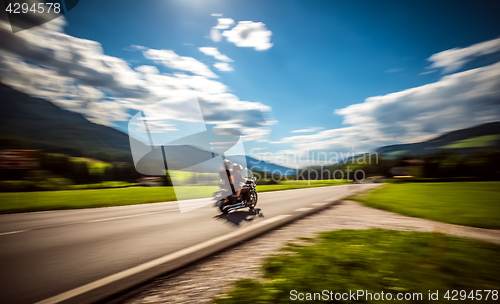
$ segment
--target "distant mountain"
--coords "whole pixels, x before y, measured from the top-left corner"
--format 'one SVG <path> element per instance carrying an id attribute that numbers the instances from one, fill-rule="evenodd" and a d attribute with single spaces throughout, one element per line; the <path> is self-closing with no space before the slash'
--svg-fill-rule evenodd
<path id="1" fill-rule="evenodd" d="M 458 154 L 467 154 L 480 149 L 500 149 L 500 122 L 492 122 L 468 128 L 454 131 L 442 135 L 430 140 L 418 143 L 402 144 L 385 146 L 375 151 L 381 156 L 392 158 L 404 155 L 423 156 L 437 153 L 441 151 L 447 151 Z"/>
<path id="2" fill-rule="evenodd" d="M 288 167 L 282 166 L 261 160 L 256 159 L 248 156 L 239 156 L 228 156 L 227 158 L 234 162 L 242 164 L 246 157 L 247 167 L 254 171 L 266 172 L 271 174 L 274 172 L 278 173 L 279 171 L 283 175 L 296 175 L 296 170 Z"/>
<path id="3" fill-rule="evenodd" d="M 41 149 L 53 152 L 59 152 L 74 156 L 85 156 L 108 161 L 113 160 L 131 160 L 130 148 L 128 135 L 112 128 L 90 122 L 80 114 L 65 110 L 44 99 L 34 98 L 0 83 L 0 141 L 2 148 L 20 148 Z"/>
<path id="4" fill-rule="evenodd" d="M 167 161 L 168 169 L 172 170 L 193 171 L 201 173 L 208 173 L 217 172 L 223 164 L 218 161 L 210 161 L 212 158 L 212 153 L 187 145 L 180 145 L 178 146 L 164 146 L 164 150 Z M 297 170 L 260 160 L 247 156 L 239 155 L 233 156 L 224 156 L 233 163 L 244 165 L 252 171 L 266 172 L 268 175 L 273 173 L 284 175 L 295 175 Z M 142 167 L 149 168 L 150 172 L 157 172 L 150 175 L 161 174 L 155 170 L 162 169 L 158 165 L 159 156 L 153 152 L 150 157 L 147 155 L 138 162 Z"/>
<path id="5" fill-rule="evenodd" d="M 67 154 L 73 156 L 84 156 L 106 161 L 132 161 L 128 135 L 115 129 L 90 122 L 80 114 L 63 109 L 46 100 L 32 97 L 0 83 L 0 148 L 17 148 L 38 149 Z M 168 146 L 164 149 L 170 161 L 169 165 L 172 170 L 184 168 L 206 161 L 212 157 L 212 153 L 187 145 Z M 250 157 L 246 157 L 248 167 L 260 171 L 272 172 L 276 170 L 283 174 L 290 173 L 289 168 L 266 162 Z M 146 157 L 142 162 L 151 162 L 147 165 L 157 166 L 157 157 L 151 156 L 151 158 Z M 234 162 L 241 163 L 244 156 L 232 156 L 228 158 Z M 220 168 L 220 164 L 212 164 L 206 167 L 216 171 Z"/>

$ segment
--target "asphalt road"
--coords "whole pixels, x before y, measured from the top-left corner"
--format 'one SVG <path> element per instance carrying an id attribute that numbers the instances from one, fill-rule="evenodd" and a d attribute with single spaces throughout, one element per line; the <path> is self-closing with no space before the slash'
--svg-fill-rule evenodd
<path id="1" fill-rule="evenodd" d="M 376 185 L 370 184 L 364 185 L 349 185 L 260 193 L 255 213 L 244 209 L 222 216 L 217 208 L 210 205 L 185 213 L 180 212 L 177 202 L 78 210 L 55 211 L 4 215 L 0 215 L 0 303 L 34 303 L 166 255 L 234 231 L 276 216 L 306 211 L 313 204 L 317 204 L 337 196 L 363 190 Z M 202 200 L 193 200 L 192 203 L 200 203 Z"/>

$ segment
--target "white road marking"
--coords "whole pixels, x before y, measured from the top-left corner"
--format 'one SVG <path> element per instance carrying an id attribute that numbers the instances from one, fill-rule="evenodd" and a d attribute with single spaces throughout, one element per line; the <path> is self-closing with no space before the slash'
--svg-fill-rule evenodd
<path id="1" fill-rule="evenodd" d="M 313 209 L 314 208 L 300 208 L 293 211 L 299 212 L 304 211 L 305 211 Z"/>
<path id="2" fill-rule="evenodd" d="M 79 209 L 57 210 L 51 210 L 37 211 L 29 212 L 30 215 L 50 213 L 77 213 L 83 211 L 96 211 L 114 209 L 143 208 L 141 207 L 153 206 L 157 207 L 162 206 L 159 204 L 170 205 L 178 205 L 178 201 L 167 201 L 165 202 L 148 203 L 142 204 L 124 205 L 118 206 L 114 206 L 92 207 Z M 9 214 L 0 214 L 0 217 L 17 216 L 27 213 L 11 213 Z"/>
<path id="3" fill-rule="evenodd" d="M 321 206 L 327 204 L 325 203 L 316 203 L 312 204 L 312 206 Z"/>
<path id="4" fill-rule="evenodd" d="M 136 214 L 124 216 L 108 218 L 92 220 L 75 222 L 71 223 L 53 226 L 36 228 L 27 230 L 14 231 L 2 233 L 0 233 L 0 236 L 25 232 L 35 231 L 37 230 L 51 228 L 55 228 L 65 226 L 78 224 L 91 223 L 107 221 L 120 219 L 136 217 L 150 215 L 164 213 L 172 211 L 178 210 L 177 206 L 176 208 L 159 211 L 146 213 Z"/>
<path id="5" fill-rule="evenodd" d="M 28 231 L 29 230 L 21 230 L 19 231 L 14 231 L 2 233 L 0 233 L 0 236 L 5 235 L 20 233 Z"/>
<path id="6" fill-rule="evenodd" d="M 150 215 L 154 214 L 165 213 L 166 212 L 165 210 L 163 211 L 151 212 L 147 213 L 137 214 L 124 216 L 116 217 L 101 219 L 93 220 L 78 222 L 76 223 L 90 223 L 107 221 L 112 220 L 128 218 L 136 217 L 141 216 Z"/>
<path id="7" fill-rule="evenodd" d="M 246 233 L 250 231 L 281 220 L 291 216 L 292 215 L 279 215 L 272 218 L 258 222 L 258 223 L 244 227 L 228 234 L 223 235 L 201 243 L 178 251 L 153 260 L 131 268 L 106 277 L 71 290 L 67 291 L 55 296 L 36 303 L 37 304 L 50 304 L 62 302 L 100 287 L 117 281 L 127 277 L 155 267 L 192 253 L 198 251 L 203 250 L 209 247 Z"/>

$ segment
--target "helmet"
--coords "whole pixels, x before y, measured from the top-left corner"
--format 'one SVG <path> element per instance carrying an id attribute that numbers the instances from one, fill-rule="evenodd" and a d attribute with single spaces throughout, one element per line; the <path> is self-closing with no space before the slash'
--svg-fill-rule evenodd
<path id="1" fill-rule="evenodd" d="M 241 171 L 243 169 L 242 166 L 236 163 L 234 163 L 233 166 L 233 170 L 236 169 L 237 171 Z"/>
<path id="2" fill-rule="evenodd" d="M 223 162 L 223 164 L 226 169 L 230 169 L 231 165 L 231 161 L 227 159 L 224 159 Z"/>

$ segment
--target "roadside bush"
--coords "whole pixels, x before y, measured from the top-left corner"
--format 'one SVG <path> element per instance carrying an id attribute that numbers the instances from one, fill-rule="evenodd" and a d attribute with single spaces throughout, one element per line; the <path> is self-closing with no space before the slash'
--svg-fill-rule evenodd
<path id="1" fill-rule="evenodd" d="M 86 161 L 72 161 L 71 164 L 71 175 L 73 180 L 79 184 L 82 184 L 90 182 L 90 178 L 89 169 Z"/>
<path id="2" fill-rule="evenodd" d="M 46 191 L 65 190 L 69 189 L 69 186 L 73 184 L 71 180 L 66 178 L 58 177 L 50 177 L 42 181 L 34 183 L 36 190 Z"/>
<path id="3" fill-rule="evenodd" d="M 27 191 L 33 187 L 33 182 L 24 180 L 8 180 L 6 181 L 0 181 L 0 191 L 5 192 L 18 192 Z"/>
<path id="4" fill-rule="evenodd" d="M 33 182 L 40 182 L 45 180 L 51 176 L 52 175 L 50 171 L 46 170 L 31 170 L 27 172 L 24 178 L 25 180 Z"/>
<path id="5" fill-rule="evenodd" d="M 72 179 L 65 178 L 54 174 L 47 170 L 31 170 L 25 174 L 24 180 L 10 181 L 6 181 L 2 187 L 1 185 L 2 191 L 9 192 L 40 191 L 67 190 L 73 183 Z"/>
<path id="6" fill-rule="evenodd" d="M 52 153 L 44 153 L 41 158 L 41 167 L 46 170 L 49 170 L 59 175 L 65 176 L 69 176 L 71 174 L 70 157 L 64 154 Z"/>
<path id="7" fill-rule="evenodd" d="M 90 189 L 95 189 L 116 188 L 122 188 L 134 186 L 142 186 L 138 183 L 131 183 L 120 181 L 109 181 L 100 183 L 92 184 L 80 184 L 67 186 L 69 190 Z"/>

